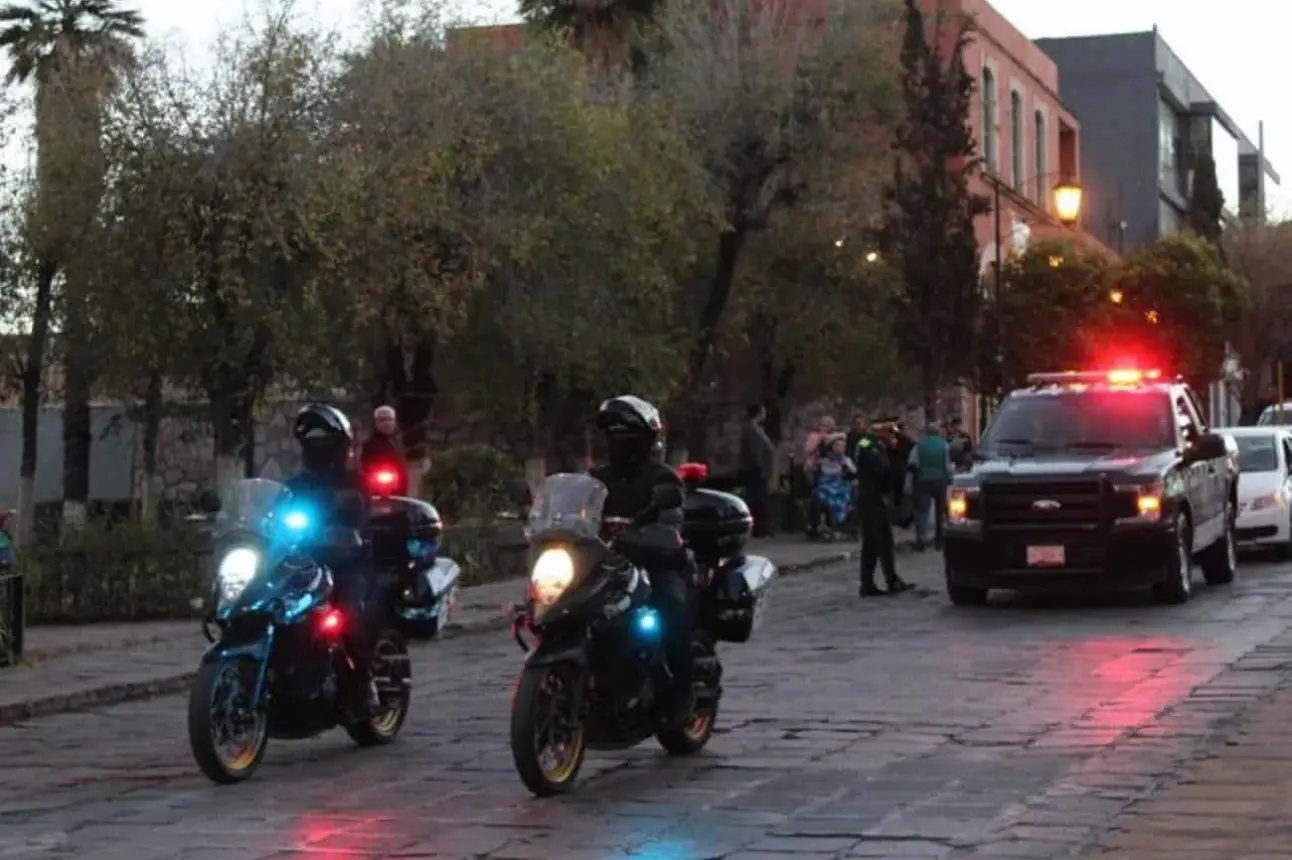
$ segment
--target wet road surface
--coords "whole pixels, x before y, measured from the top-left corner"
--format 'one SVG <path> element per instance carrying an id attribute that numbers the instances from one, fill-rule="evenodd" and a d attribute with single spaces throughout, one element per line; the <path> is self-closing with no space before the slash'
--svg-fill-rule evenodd
<path id="1" fill-rule="evenodd" d="M 521 653 L 504 633 L 469 635 L 425 646 L 415 654 L 415 707 L 397 744 L 359 752 L 340 731 L 306 742 L 275 741 L 254 780 L 237 787 L 214 787 L 195 771 L 185 738 L 184 698 L 175 697 L 50 718 L 0 730 L 0 858 L 367 858 L 480 858 L 490 860 L 703 860 L 824 860 L 828 858 L 1064 857 L 1092 842 L 1127 803 L 1152 792 L 1240 712 L 1279 683 L 1292 656 L 1292 566 L 1250 561 L 1234 587 L 1203 589 L 1185 606 L 1163 608 L 1137 596 L 1083 600 L 1006 600 L 979 610 L 953 610 L 939 591 L 860 602 L 855 595 L 855 571 L 846 567 L 781 581 L 763 630 L 746 646 L 727 646 L 720 732 L 702 755 L 670 760 L 652 742 L 625 753 L 590 753 L 579 791 L 564 799 L 536 801 L 519 785 L 507 746 L 508 701 Z M 915 580 L 933 584 L 937 559 L 927 555 Z"/>

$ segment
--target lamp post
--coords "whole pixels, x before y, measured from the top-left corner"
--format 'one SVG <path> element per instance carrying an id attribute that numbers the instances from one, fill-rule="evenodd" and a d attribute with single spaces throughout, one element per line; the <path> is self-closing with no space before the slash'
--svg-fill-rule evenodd
<path id="1" fill-rule="evenodd" d="M 980 175 L 993 188 L 994 235 L 995 249 L 993 297 L 996 308 L 996 360 L 999 384 L 1003 386 L 1003 321 L 1000 311 L 1001 306 L 1003 255 L 1002 251 L 1003 235 L 1001 196 L 1003 180 L 993 173 L 983 169 Z M 1064 178 L 1052 190 L 1055 215 L 1060 223 L 1069 228 L 1079 219 L 1083 195 L 1083 186 Z M 1063 173 L 1048 173 L 1032 177 L 1022 184 L 1027 185 L 1045 180 L 1053 176 L 1067 176 Z"/>

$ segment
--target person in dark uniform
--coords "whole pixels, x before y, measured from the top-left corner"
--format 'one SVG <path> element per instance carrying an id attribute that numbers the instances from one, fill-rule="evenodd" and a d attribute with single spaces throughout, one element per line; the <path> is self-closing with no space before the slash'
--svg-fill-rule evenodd
<path id="1" fill-rule="evenodd" d="M 607 486 L 608 493 L 602 516 L 633 520 L 636 525 L 658 524 L 678 529 L 677 545 L 682 546 L 680 531 L 682 523 L 683 487 L 680 477 L 662 458 L 662 419 L 655 407 L 641 398 L 629 395 L 608 399 L 599 407 L 595 424 L 607 436 L 608 462 L 592 469 L 589 474 Z M 664 620 L 664 651 L 673 679 L 670 722 L 679 725 L 684 724 L 694 711 L 691 598 L 685 569 L 650 569 L 651 601 Z"/>
<path id="2" fill-rule="evenodd" d="M 855 507 L 862 534 L 859 595 L 865 597 L 899 593 L 911 587 L 896 574 L 892 525 L 894 471 L 892 455 L 893 443 L 891 434 L 884 431 L 893 425 L 877 423 L 858 442 L 854 457 L 857 473 L 857 493 Z M 880 591 L 875 582 L 876 567 L 882 568 L 887 588 Z M 895 471 L 899 481 L 904 478 L 905 467 Z"/>

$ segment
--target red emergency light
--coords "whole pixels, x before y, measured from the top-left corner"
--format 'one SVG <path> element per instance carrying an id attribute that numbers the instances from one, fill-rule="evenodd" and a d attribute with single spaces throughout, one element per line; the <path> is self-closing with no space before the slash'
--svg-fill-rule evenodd
<path id="1" fill-rule="evenodd" d="M 394 470 L 388 469 L 379 469 L 370 475 L 370 483 L 373 488 L 380 492 L 388 492 L 394 489 L 398 482 L 398 475 Z"/>
<path id="2" fill-rule="evenodd" d="M 1161 376 L 1160 370 L 1147 370 L 1143 371 L 1133 368 L 1117 368 L 1107 372 L 1108 383 L 1114 385 L 1135 385 L 1147 380 L 1158 380 Z"/>
<path id="3" fill-rule="evenodd" d="M 344 616 L 341 610 L 333 608 L 329 608 L 321 613 L 319 621 L 319 630 L 326 634 L 333 635 L 340 633 L 344 623 Z"/>
<path id="4" fill-rule="evenodd" d="M 677 471 L 680 478 L 684 484 L 701 483 L 707 480 L 709 471 L 707 464 L 694 462 L 680 464 Z"/>

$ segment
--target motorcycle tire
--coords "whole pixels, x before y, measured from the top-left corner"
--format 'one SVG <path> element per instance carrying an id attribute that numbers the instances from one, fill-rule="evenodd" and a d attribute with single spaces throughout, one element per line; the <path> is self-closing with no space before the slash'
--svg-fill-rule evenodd
<path id="1" fill-rule="evenodd" d="M 562 679 L 559 665 L 524 669 L 517 681 L 512 702 L 510 729 L 510 740 L 514 763 L 522 783 L 535 797 L 550 797 L 569 792 L 574 786 L 586 754 L 586 740 L 584 728 L 581 723 L 571 721 L 572 726 L 564 755 L 555 766 L 544 765 L 537 735 L 540 716 L 549 712 L 547 703 L 552 694 L 546 689 L 555 677 L 568 685 L 570 672 Z"/>
<path id="2" fill-rule="evenodd" d="M 254 685 L 258 667 L 249 659 L 239 658 L 232 661 L 206 663 L 199 668 L 190 690 L 188 706 L 187 724 L 190 746 L 195 760 L 202 773 L 217 784 L 227 785 L 240 783 L 251 777 L 264 757 L 268 744 L 268 722 L 263 712 L 255 715 L 250 741 L 240 755 L 230 758 L 219 749 L 215 739 L 216 726 L 212 714 L 215 698 L 231 668 L 239 669 L 243 685 Z M 243 695 L 250 695 L 250 690 L 246 690 Z"/>
<path id="3" fill-rule="evenodd" d="M 407 642 L 401 633 L 393 629 L 385 629 L 379 635 L 373 649 L 374 657 L 373 679 L 376 683 L 383 706 L 380 711 L 361 720 L 344 726 L 347 733 L 355 743 L 362 747 L 387 745 L 395 740 L 408 716 L 411 704 L 411 667 Z"/>
<path id="4" fill-rule="evenodd" d="M 712 736 L 718 714 L 719 698 L 715 689 L 708 695 L 698 697 L 691 717 L 685 725 L 669 727 L 658 732 L 656 738 L 660 745 L 671 755 L 680 756 L 697 754 L 706 746 Z M 696 658 L 711 657 L 715 655 L 715 647 L 705 639 L 697 638 L 693 643 L 692 650 Z"/>

